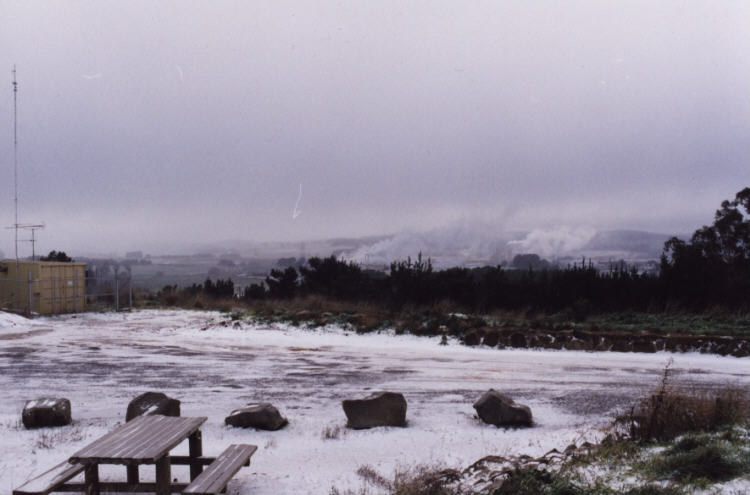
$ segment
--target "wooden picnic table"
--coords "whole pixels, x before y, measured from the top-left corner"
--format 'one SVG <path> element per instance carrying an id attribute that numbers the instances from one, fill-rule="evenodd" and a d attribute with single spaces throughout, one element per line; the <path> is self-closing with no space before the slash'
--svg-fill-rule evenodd
<path id="1" fill-rule="evenodd" d="M 168 495 L 181 492 L 192 495 L 215 495 L 222 492 L 231 478 L 243 466 L 249 465 L 251 457 L 257 449 L 256 445 L 232 444 L 216 458 L 203 456 L 200 426 L 206 421 L 207 417 L 170 417 L 158 415 L 149 415 L 138 417 L 121 425 L 73 454 L 68 460 L 48 470 L 13 490 L 13 495 L 46 495 L 52 492 L 83 492 L 89 495 L 99 495 L 100 491 L 115 492 L 153 492 L 159 495 Z M 100 482 L 99 477 L 99 466 L 107 464 L 125 465 L 127 470 L 127 482 Z M 171 481 L 171 465 L 190 465 L 190 484 Z M 155 465 L 155 483 L 140 482 L 139 465 Z M 170 451 L 187 438 L 189 442 L 189 455 L 170 455 Z M 82 472 L 84 473 L 84 483 L 69 481 Z"/>
<path id="2" fill-rule="evenodd" d="M 127 483 L 123 486 L 107 486 L 118 491 L 153 491 L 158 495 L 169 495 L 171 491 L 181 491 L 186 484 L 171 484 L 171 464 L 190 464 L 191 481 L 198 476 L 207 462 L 202 462 L 202 440 L 199 428 L 206 421 L 207 417 L 172 417 L 156 415 L 138 417 L 124 424 L 73 454 L 68 462 L 84 465 L 85 491 L 87 495 L 98 495 L 101 489 L 98 473 L 99 464 L 119 464 L 128 466 Z M 138 467 L 143 464 L 154 464 L 156 473 L 155 485 L 139 482 Z M 182 456 L 169 456 L 169 451 L 186 439 L 189 439 L 189 454 L 186 458 Z"/>

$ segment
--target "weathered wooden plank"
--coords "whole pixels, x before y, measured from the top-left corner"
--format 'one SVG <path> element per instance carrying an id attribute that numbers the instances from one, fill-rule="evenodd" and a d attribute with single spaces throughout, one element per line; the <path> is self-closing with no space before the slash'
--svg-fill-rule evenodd
<path id="1" fill-rule="evenodd" d="M 149 438 L 143 439 L 143 443 L 139 446 L 135 446 L 119 455 L 130 458 L 143 460 L 148 459 L 157 459 L 166 454 L 173 448 L 196 431 L 207 418 L 183 418 L 161 417 L 163 422 L 163 420 L 169 420 L 178 419 L 183 421 L 168 422 L 175 424 L 168 425 L 156 435 Z"/>
<path id="2" fill-rule="evenodd" d="M 205 417 L 190 418 L 178 417 L 155 416 L 142 416 L 124 424 L 78 451 L 71 456 L 71 461 L 83 463 L 141 463 L 157 460 L 190 435 L 197 431 L 206 419 Z"/>
<path id="3" fill-rule="evenodd" d="M 124 424 L 111 431 L 74 453 L 72 457 L 89 457 L 94 456 L 105 449 L 110 450 L 117 449 L 118 446 L 124 444 L 144 426 L 143 416 L 134 420 Z"/>
<path id="4" fill-rule="evenodd" d="M 112 445 L 109 452 L 104 451 L 105 457 L 130 459 L 139 458 L 145 458 L 144 453 L 149 445 L 161 445 L 163 438 L 169 435 L 171 430 L 179 426 L 172 422 L 167 423 L 162 421 L 163 416 L 158 416 L 156 420 L 152 421 L 143 428 L 138 430 L 128 437 L 119 441 L 116 445 Z"/>
<path id="5" fill-rule="evenodd" d="M 163 416 L 149 416 L 142 419 L 135 430 L 129 431 L 127 435 L 116 437 L 108 444 L 101 445 L 98 453 L 100 457 L 131 459 L 149 457 L 143 454 L 147 448 L 154 445 L 159 446 L 164 438 L 168 437 L 175 431 L 180 431 L 188 423 L 191 418 L 167 418 Z M 96 452 L 89 456 L 95 457 Z"/>
<path id="6" fill-rule="evenodd" d="M 147 427 L 151 423 L 148 421 L 144 421 L 145 417 L 141 417 L 133 421 L 121 425 L 81 449 L 79 452 L 84 453 L 98 449 L 105 445 L 114 445 L 123 440 L 129 437 L 135 432 Z"/>
<path id="7" fill-rule="evenodd" d="M 74 454 L 75 457 L 92 457 L 104 451 L 113 452 L 117 452 L 126 445 L 130 444 L 140 435 L 149 435 L 149 429 L 154 422 L 152 421 L 145 421 L 145 417 L 140 417 L 117 428 L 106 434 Z"/>
<path id="8" fill-rule="evenodd" d="M 250 458 L 258 448 L 254 445 L 238 444 L 233 444 L 218 456 L 214 462 L 210 465 L 194 480 L 190 484 L 183 492 L 183 494 L 200 495 L 218 494 L 224 489 L 230 480 L 243 465 L 247 465 Z"/>
<path id="9" fill-rule="evenodd" d="M 85 467 L 83 464 L 71 464 L 66 460 L 59 464 L 30 480 L 23 485 L 13 490 L 13 495 L 37 495 L 49 493 L 59 486 L 83 471 Z"/>
<path id="10" fill-rule="evenodd" d="M 132 493 L 136 492 L 141 493 L 156 493 L 156 483 L 152 482 L 142 482 L 134 485 L 124 482 L 100 482 L 100 490 L 103 492 Z M 82 493 L 85 489 L 84 483 L 67 483 L 54 490 L 56 492 L 73 492 Z M 171 493 L 180 493 L 189 485 L 186 483 L 170 483 L 170 489 Z"/>
<path id="11" fill-rule="evenodd" d="M 178 455 L 174 456 L 170 455 L 170 460 L 172 465 L 189 465 L 194 462 L 202 466 L 206 466 L 210 464 L 215 461 L 215 457 L 202 456 L 194 458 L 187 456 Z M 147 462 L 146 464 L 152 464 L 155 462 Z"/>
<path id="12" fill-rule="evenodd" d="M 154 443 L 148 444 L 146 449 L 143 453 L 143 458 L 157 458 L 168 453 L 171 449 L 180 443 L 199 429 L 203 421 L 198 422 L 190 421 L 180 427 L 170 431 L 164 437 L 160 438 L 161 446 Z"/>

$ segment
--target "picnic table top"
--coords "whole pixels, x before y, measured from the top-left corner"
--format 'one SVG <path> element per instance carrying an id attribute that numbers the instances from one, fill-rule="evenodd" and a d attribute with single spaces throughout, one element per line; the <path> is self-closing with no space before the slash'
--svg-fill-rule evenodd
<path id="1" fill-rule="evenodd" d="M 93 463 L 136 464 L 154 462 L 165 455 L 173 448 L 199 429 L 202 424 L 206 421 L 207 417 L 172 417 L 157 415 L 141 416 L 121 425 L 75 453 L 69 459 L 71 463 L 89 464 Z"/>

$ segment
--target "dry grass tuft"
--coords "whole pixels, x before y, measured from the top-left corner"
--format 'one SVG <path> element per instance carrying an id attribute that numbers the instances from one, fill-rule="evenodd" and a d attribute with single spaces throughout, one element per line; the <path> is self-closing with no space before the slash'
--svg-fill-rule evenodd
<path id="1" fill-rule="evenodd" d="M 363 495 L 369 492 L 369 487 L 373 487 L 379 492 L 384 490 L 390 495 L 459 495 L 463 492 L 454 484 L 461 479 L 461 472 L 451 469 L 442 469 L 423 466 L 396 471 L 392 480 L 385 477 L 368 465 L 363 465 L 357 469 L 356 474 L 366 483 L 356 495 Z M 344 495 L 334 489 L 330 493 L 334 495 Z M 351 491 L 345 495 L 355 495 Z"/>
<path id="2" fill-rule="evenodd" d="M 617 417 L 613 426 L 617 436 L 635 441 L 670 440 L 682 434 L 697 431 L 711 431 L 726 425 L 741 423 L 750 419 L 750 396 L 747 390 L 732 386 L 711 390 L 697 390 L 693 388 L 671 386 L 669 378 L 672 361 L 670 360 L 664 371 L 659 388 L 649 396 L 624 414 Z"/>
<path id="3" fill-rule="evenodd" d="M 340 425 L 333 426 L 326 426 L 323 430 L 321 434 L 322 439 L 327 440 L 332 440 L 339 439 L 341 436 L 346 434 L 346 429 Z"/>
<path id="4" fill-rule="evenodd" d="M 83 430 L 80 426 L 71 426 L 53 430 L 49 429 L 45 429 L 40 432 L 35 441 L 34 446 L 38 449 L 52 449 L 63 443 L 75 442 L 83 440 L 86 436 Z"/>
<path id="5" fill-rule="evenodd" d="M 437 469 L 424 466 L 419 466 L 410 470 L 400 471 L 395 474 L 391 492 L 392 495 L 457 495 L 461 493 L 459 489 L 454 486 L 455 482 L 461 479 L 461 472 L 451 469 Z"/>
<path id="6" fill-rule="evenodd" d="M 366 483 L 381 488 L 391 490 L 393 486 L 393 483 L 378 473 L 369 465 L 362 465 L 357 469 L 356 474 Z"/>

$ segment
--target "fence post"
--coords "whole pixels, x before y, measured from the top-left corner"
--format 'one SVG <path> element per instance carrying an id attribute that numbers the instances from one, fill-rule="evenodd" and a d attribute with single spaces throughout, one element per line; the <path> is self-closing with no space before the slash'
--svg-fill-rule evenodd
<path id="1" fill-rule="evenodd" d="M 115 276 L 115 312 L 119 312 L 119 277 Z"/>
<path id="2" fill-rule="evenodd" d="M 30 317 L 33 309 L 33 297 L 32 276 L 32 272 L 29 270 L 27 273 L 28 296 L 28 305 L 27 312 Z"/>

